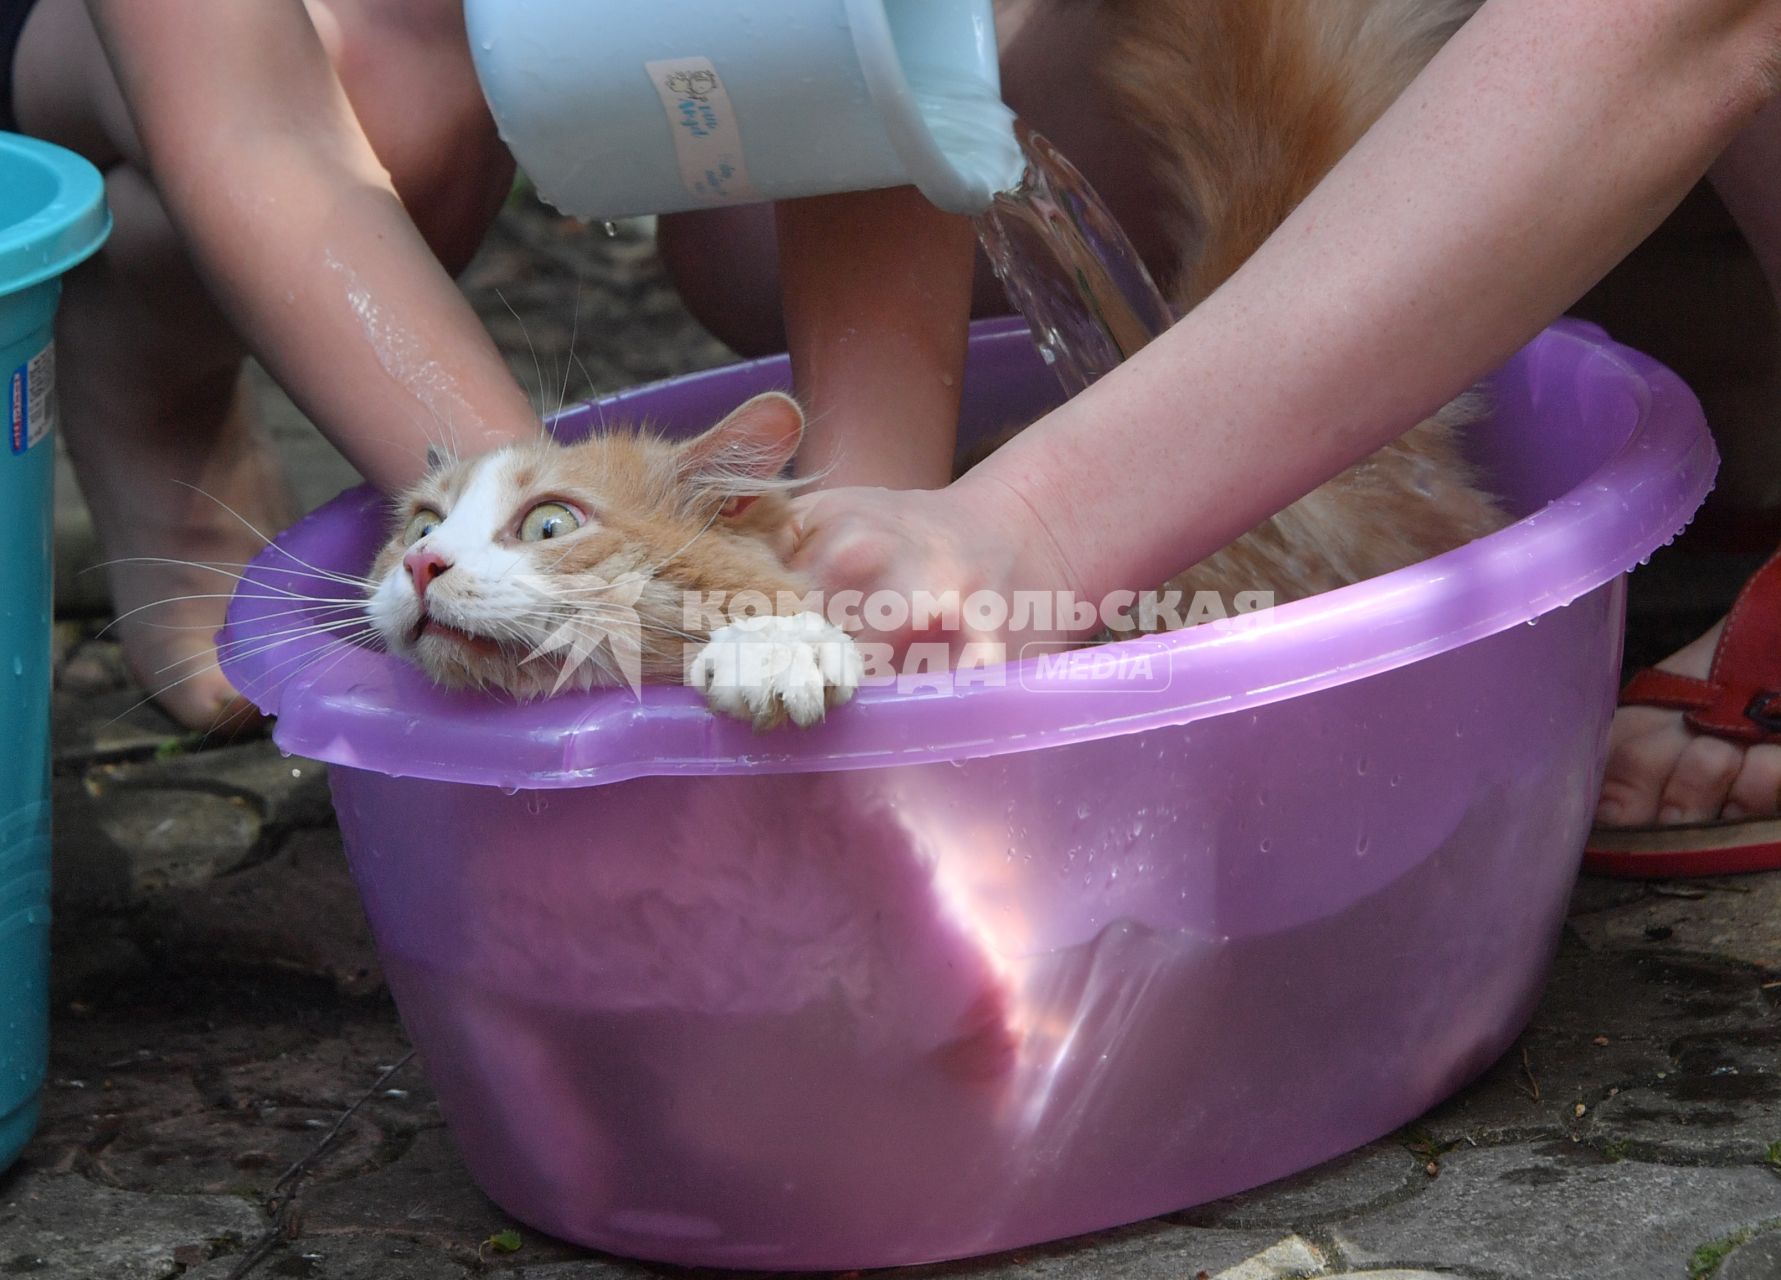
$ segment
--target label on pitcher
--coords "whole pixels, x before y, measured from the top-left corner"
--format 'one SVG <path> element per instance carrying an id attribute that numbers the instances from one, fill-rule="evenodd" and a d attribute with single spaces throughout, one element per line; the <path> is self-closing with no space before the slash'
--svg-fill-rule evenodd
<path id="1" fill-rule="evenodd" d="M 15 455 L 23 453 L 50 433 L 55 426 L 57 409 L 54 391 L 54 345 L 53 340 L 28 361 L 13 371 L 9 380 L 7 405 L 11 451 Z"/>
<path id="2" fill-rule="evenodd" d="M 715 205 L 742 203 L 760 199 L 749 181 L 737 119 L 725 87 L 712 62 L 703 56 L 647 61 L 645 67 L 652 80 L 674 136 L 680 174 L 687 191 L 697 199 Z"/>

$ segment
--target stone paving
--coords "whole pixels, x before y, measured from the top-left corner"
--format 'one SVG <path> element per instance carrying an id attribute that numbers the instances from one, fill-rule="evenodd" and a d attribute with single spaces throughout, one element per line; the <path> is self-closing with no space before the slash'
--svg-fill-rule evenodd
<path id="1" fill-rule="evenodd" d="M 0 1275 L 46 1280 L 232 1280 L 243 1275 L 331 1280 L 447 1280 L 502 1272 L 521 1280 L 593 1280 L 705 1274 L 587 1254 L 512 1223 L 481 1196 L 462 1169 L 386 995 L 331 815 L 323 766 L 282 756 L 266 742 L 210 747 L 180 736 L 127 686 L 116 652 L 71 586 L 58 633 L 56 909 L 53 1061 L 41 1129 L 18 1166 L 0 1179 Z M 1781 874 L 1692 882 L 1582 882 L 1545 1000 L 1521 1041 L 1479 1081 L 1405 1130 L 1304 1175 L 1221 1202 L 1082 1239 L 908 1272 L 911 1277 L 1277 1280 L 1286 1277 L 1506 1280 L 1778 1280 L 1781 1266 Z M 554 400 L 569 350 L 568 301 L 581 289 L 574 396 L 722 359 L 661 286 L 637 228 L 613 240 L 516 209 L 465 282 L 535 388 Z M 339 464 L 272 400 L 268 404 L 308 497 L 323 498 L 345 478 Z M 1651 591 L 1642 643 L 1715 604 Z M 78 564 L 84 529 L 76 506 L 64 511 L 62 553 Z M 1710 580 L 1697 566 L 1662 571 L 1653 583 Z M 521 329 L 541 355 L 536 374 Z"/>

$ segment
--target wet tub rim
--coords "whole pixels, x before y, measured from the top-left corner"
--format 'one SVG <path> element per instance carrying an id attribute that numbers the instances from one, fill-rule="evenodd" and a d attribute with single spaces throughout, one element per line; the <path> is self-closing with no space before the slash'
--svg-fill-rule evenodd
<path id="1" fill-rule="evenodd" d="M 960 760 L 1086 741 L 1243 712 L 1385 672 L 1468 645 L 1554 610 L 1613 581 L 1683 529 L 1711 487 L 1718 461 L 1698 403 L 1675 373 L 1586 324 L 1566 320 L 1547 330 L 1516 358 L 1608 380 L 1607 392 L 1626 395 L 1635 418 L 1623 443 L 1569 491 L 1492 535 L 1420 564 L 1273 610 L 1262 623 L 1202 627 L 1104 645 L 1106 672 L 1039 671 L 1036 659 L 1010 665 L 1008 682 L 942 690 L 869 688 L 816 729 L 763 734 L 707 711 L 699 694 L 679 687 L 596 691 L 522 705 L 490 694 L 442 692 L 395 658 L 320 641 L 259 652 L 253 636 L 282 628 L 277 592 L 315 587 L 302 564 L 325 556 L 339 526 L 378 520 L 383 499 L 366 487 L 346 492 L 285 532 L 244 574 L 269 599 L 238 591 L 220 638 L 226 674 L 265 711 L 278 717 L 274 740 L 289 753 L 386 774 L 515 790 L 588 786 L 646 776 L 843 770 Z M 631 407 L 666 388 L 735 385 L 737 395 L 786 383 L 786 358 L 778 355 L 627 390 L 566 412 L 565 422 Z M 974 352 L 1028 341 L 1018 321 L 974 325 Z"/>

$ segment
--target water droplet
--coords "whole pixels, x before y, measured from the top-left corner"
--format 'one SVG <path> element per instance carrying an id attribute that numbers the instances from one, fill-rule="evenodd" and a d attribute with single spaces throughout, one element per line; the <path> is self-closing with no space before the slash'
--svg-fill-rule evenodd
<path id="1" fill-rule="evenodd" d="M 1259 845 L 1259 851 L 1263 853 L 1269 853 L 1274 845 L 1271 839 L 1263 839 Z"/>
<path id="2" fill-rule="evenodd" d="M 602 226 L 605 233 L 609 237 L 616 237 L 618 233 L 618 229 L 613 221 L 608 220 L 603 222 Z"/>
<path id="3" fill-rule="evenodd" d="M 1358 776 L 1366 776 L 1370 768 L 1370 762 L 1368 758 L 1363 756 L 1358 759 L 1356 763 L 1356 771 Z"/>

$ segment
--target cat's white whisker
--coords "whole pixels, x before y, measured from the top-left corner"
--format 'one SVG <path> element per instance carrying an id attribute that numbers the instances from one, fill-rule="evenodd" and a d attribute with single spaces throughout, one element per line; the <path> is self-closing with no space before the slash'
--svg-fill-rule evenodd
<path id="1" fill-rule="evenodd" d="M 259 529 L 232 507 L 199 487 L 180 481 L 174 481 L 185 487 L 214 503 L 234 518 L 269 547 L 274 545 L 272 538 Z M 277 551 L 304 568 L 321 575 L 326 576 L 328 572 L 298 556 L 287 547 L 279 544 Z"/>
<path id="2" fill-rule="evenodd" d="M 123 564 L 145 564 L 196 569 L 244 584 L 250 584 L 267 590 L 280 591 L 295 598 L 322 600 L 347 598 L 343 596 L 307 596 L 265 581 L 260 577 L 250 577 L 234 569 L 252 567 L 251 565 L 233 566 L 221 562 L 211 563 L 191 561 L 162 557 L 129 557 L 93 566 L 94 569 Z M 351 587 L 361 591 L 369 589 L 373 585 L 367 580 L 331 579 L 319 574 L 300 574 L 296 576 L 313 577 Z M 280 570 L 279 572 L 296 573 L 296 571 Z"/>
<path id="3" fill-rule="evenodd" d="M 533 408 L 540 421 L 544 420 L 544 392 L 545 382 L 536 348 L 529 334 L 529 330 L 520 314 L 512 305 L 501 290 L 496 289 L 496 297 L 510 313 L 518 324 L 534 364 L 535 380 L 539 388 L 539 398 Z"/>
<path id="4" fill-rule="evenodd" d="M 121 623 L 145 611 L 174 604 L 216 599 L 230 601 L 238 599 L 261 600 L 283 603 L 294 600 L 320 608 L 351 607 L 351 603 L 337 598 L 318 597 L 314 598 L 283 594 L 269 595 L 235 592 L 197 593 L 160 599 L 138 606 L 111 619 L 96 635 L 104 636 Z"/>
<path id="5" fill-rule="evenodd" d="M 566 406 L 575 344 L 578 338 L 579 314 L 582 286 L 582 281 L 578 274 L 572 308 L 572 327 L 567 354 L 564 364 L 557 411 L 552 417 L 560 416 Z"/>
<path id="6" fill-rule="evenodd" d="M 220 666 L 220 660 L 226 658 L 233 661 L 245 660 L 310 636 L 329 635 L 331 643 L 341 638 L 329 634 L 351 626 L 368 627 L 363 618 L 345 618 L 332 623 L 314 625 L 261 634 L 227 645 L 219 645 L 214 653 L 195 653 L 173 661 L 157 669 L 153 674 L 158 677 L 194 661 L 212 662 Z"/>
<path id="7" fill-rule="evenodd" d="M 243 581 L 249 580 L 240 573 L 230 571 L 260 567 L 262 571 L 307 578 L 314 578 L 362 589 L 368 588 L 373 585 L 369 579 L 322 570 L 294 569 L 287 566 L 263 566 L 256 562 L 201 561 L 159 556 L 132 556 L 103 561 L 82 569 L 83 572 L 127 564 L 139 564 L 173 566 L 201 569 Z"/>

